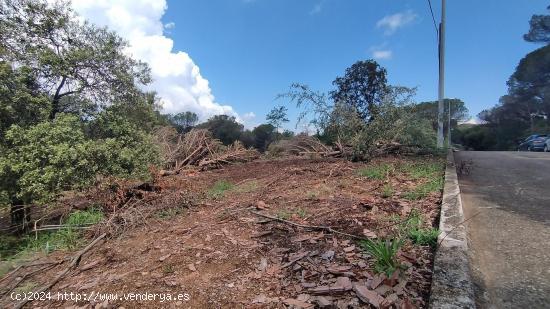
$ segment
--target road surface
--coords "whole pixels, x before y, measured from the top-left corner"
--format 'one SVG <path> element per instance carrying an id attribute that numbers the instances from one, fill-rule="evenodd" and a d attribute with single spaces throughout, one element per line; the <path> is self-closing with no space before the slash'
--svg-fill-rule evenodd
<path id="1" fill-rule="evenodd" d="M 474 278 L 476 289 L 476 301 L 479 308 L 550 308 L 550 153 L 510 152 L 455 152 L 455 159 L 457 166 L 470 160 L 473 164 L 468 174 L 459 175 L 459 183 L 462 194 L 462 200 L 466 219 L 475 216 L 466 223 L 468 232 Z"/>

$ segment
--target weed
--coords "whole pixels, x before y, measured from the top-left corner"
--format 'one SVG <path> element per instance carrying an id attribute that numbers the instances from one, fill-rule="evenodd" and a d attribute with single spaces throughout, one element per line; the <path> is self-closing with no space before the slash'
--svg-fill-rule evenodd
<path id="1" fill-rule="evenodd" d="M 430 229 L 415 229 L 410 231 L 409 233 L 409 237 L 413 242 L 413 243 L 421 245 L 428 245 L 434 247 L 437 245 L 437 240 L 440 233 L 441 232 L 437 229 L 433 228 L 428 228 Z"/>
<path id="2" fill-rule="evenodd" d="M 362 177 L 366 177 L 370 179 L 382 180 L 384 179 L 392 173 L 394 169 L 394 166 L 390 164 L 378 164 L 380 165 L 375 165 L 369 166 L 362 168 L 357 171 L 357 174 Z"/>
<path id="3" fill-rule="evenodd" d="M 277 218 L 284 220 L 286 220 L 290 219 L 291 215 L 293 214 L 286 210 L 280 210 L 277 214 Z"/>
<path id="4" fill-rule="evenodd" d="M 394 191 L 392 186 L 389 184 L 385 184 L 382 189 L 381 196 L 384 198 L 388 198 L 392 196 L 393 196 Z"/>
<path id="5" fill-rule="evenodd" d="M 401 164 L 399 168 L 400 171 L 408 174 L 411 178 L 416 179 L 429 179 L 435 176 L 442 174 L 443 168 L 443 164 L 439 162 L 414 162 L 410 163 Z"/>
<path id="6" fill-rule="evenodd" d="M 313 200 L 318 198 L 319 193 L 315 191 L 308 191 L 306 194 L 307 199 Z"/>
<path id="7" fill-rule="evenodd" d="M 249 181 L 239 185 L 234 189 L 235 192 L 244 193 L 249 193 L 255 191 L 258 187 L 258 182 L 253 180 L 254 181 Z"/>
<path id="8" fill-rule="evenodd" d="M 378 273 L 384 273 L 389 276 L 396 270 L 400 267 L 400 265 L 396 257 L 398 251 L 402 245 L 402 241 L 397 239 L 389 240 L 366 240 L 361 242 L 362 248 L 372 256 L 375 260 L 374 266 L 374 270 Z"/>
<path id="9" fill-rule="evenodd" d="M 172 265 L 168 264 L 167 265 L 163 265 L 162 270 L 163 273 L 165 274 L 169 274 L 174 273 L 174 270 Z"/>
<path id="10" fill-rule="evenodd" d="M 226 180 L 218 180 L 212 187 L 208 192 L 208 196 L 215 199 L 222 198 L 225 196 L 226 192 L 232 190 L 235 186 L 230 182 Z"/>
<path id="11" fill-rule="evenodd" d="M 413 209 L 407 220 L 399 226 L 400 234 L 401 236 L 405 236 L 410 239 L 411 239 L 413 243 L 420 245 L 426 245 L 435 246 L 440 232 L 434 228 L 422 228 L 422 219 L 419 213 L 416 209 Z"/>
<path id="12" fill-rule="evenodd" d="M 30 281 L 28 281 L 26 282 L 14 289 L 14 292 L 20 294 L 30 293 L 34 291 L 38 286 L 38 284 L 34 282 Z"/>
<path id="13" fill-rule="evenodd" d="M 436 177 L 417 186 L 410 191 L 406 192 L 403 197 L 409 200 L 418 200 L 424 198 L 431 193 L 434 192 L 442 191 L 443 187 L 443 177 Z"/>
<path id="14" fill-rule="evenodd" d="M 76 227 L 89 226 L 97 223 L 103 219 L 103 214 L 99 208 L 93 208 L 86 210 L 78 210 L 72 213 L 64 220 L 63 225 L 66 227 L 56 231 L 43 231 L 38 234 L 30 234 L 16 240 L 11 239 L 9 245 L 9 250 L 4 250 L 7 248 L 2 248 L 2 259 L 13 257 L 14 258 L 20 258 L 32 253 L 41 252 L 48 254 L 56 250 L 74 250 L 83 244 L 83 242 L 81 230 L 74 228 Z"/>
<path id="15" fill-rule="evenodd" d="M 305 218 L 307 216 L 307 212 L 306 210 L 302 208 L 298 208 L 295 213 L 301 218 Z"/>
<path id="16" fill-rule="evenodd" d="M 156 217 L 160 219 L 167 219 L 172 218 L 185 212 L 185 207 L 171 207 L 159 211 L 156 213 Z"/>

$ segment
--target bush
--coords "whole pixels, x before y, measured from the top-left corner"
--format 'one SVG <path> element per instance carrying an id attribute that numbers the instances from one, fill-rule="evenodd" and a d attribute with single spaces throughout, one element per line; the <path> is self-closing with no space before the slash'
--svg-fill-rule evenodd
<path id="1" fill-rule="evenodd" d="M 96 175 L 110 175 L 122 177 L 145 177 L 150 163 L 154 162 L 156 157 L 156 149 L 152 144 L 150 136 L 119 116 L 106 115 L 100 116 L 97 122 L 104 122 L 101 126 L 105 132 L 99 139 L 93 140 L 86 137 L 84 124 L 74 115 L 60 114 L 52 121 L 44 122 L 25 128 L 15 125 L 10 128 L 6 135 L 7 142 L 6 153 L 0 157 L 0 178 L 4 179 L 0 184 L 0 196 L 4 200 L 26 204 L 35 203 L 43 204 L 52 200 L 62 191 L 85 188 L 94 182 Z"/>
<path id="2" fill-rule="evenodd" d="M 7 152 L 0 160 L 0 176 L 12 179 L 14 188 L 2 187 L 1 191 L 10 196 L 10 200 L 19 200 L 26 204 L 34 202 L 45 203 L 53 199 L 57 193 L 74 188 L 79 188 L 91 183 L 97 170 L 97 166 L 90 154 L 93 147 L 93 142 L 85 139 L 82 123 L 75 116 L 61 115 L 53 121 L 45 122 L 26 128 L 15 125 L 8 130 L 6 137 L 8 144 Z"/>

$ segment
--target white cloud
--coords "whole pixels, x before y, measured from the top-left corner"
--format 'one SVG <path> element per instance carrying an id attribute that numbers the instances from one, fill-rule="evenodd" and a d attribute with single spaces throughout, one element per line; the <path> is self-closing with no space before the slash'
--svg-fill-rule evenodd
<path id="1" fill-rule="evenodd" d="M 252 120 L 256 118 L 256 114 L 253 112 L 247 112 L 249 113 L 245 113 L 242 117 L 243 120 L 247 121 Z"/>
<path id="2" fill-rule="evenodd" d="M 168 22 L 170 23 L 166 23 L 164 26 L 164 28 L 170 30 L 170 29 L 174 29 L 176 25 L 175 24 L 174 22 Z"/>
<path id="3" fill-rule="evenodd" d="M 106 26 L 115 31 L 130 42 L 129 54 L 136 58 L 148 63 L 151 69 L 153 81 L 146 89 L 156 91 L 160 97 L 164 112 L 173 113 L 184 111 L 196 112 L 202 120 L 216 114 L 225 114 L 238 116 L 231 106 L 219 104 L 212 94 L 208 80 L 202 76 L 198 67 L 186 52 L 173 50 L 174 41 L 163 35 L 164 28 L 170 29 L 174 23 L 163 24 L 161 19 L 167 9 L 166 0 L 72 0 L 73 8 L 81 15 L 92 23 L 102 26 Z"/>
<path id="4" fill-rule="evenodd" d="M 473 117 L 466 121 L 460 122 L 458 123 L 461 124 L 471 124 L 476 125 L 481 124 L 484 122 L 482 121 L 478 118 Z"/>
<path id="5" fill-rule="evenodd" d="M 393 54 L 391 50 L 374 50 L 372 53 L 372 57 L 377 60 L 388 60 L 392 58 L 392 54 Z"/>
<path id="6" fill-rule="evenodd" d="M 391 15 L 387 15 L 380 20 L 376 23 L 377 28 L 384 28 L 384 35 L 390 35 L 400 28 L 404 26 L 413 22 L 418 16 L 411 9 L 406 11 L 402 12 Z"/>

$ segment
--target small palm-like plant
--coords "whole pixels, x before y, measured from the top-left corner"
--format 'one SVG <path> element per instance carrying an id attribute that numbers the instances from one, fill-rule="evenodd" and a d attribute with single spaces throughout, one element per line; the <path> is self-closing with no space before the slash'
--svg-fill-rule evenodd
<path id="1" fill-rule="evenodd" d="M 374 270 L 378 273 L 384 273 L 390 277 L 396 269 L 397 270 L 400 266 L 400 265 L 396 257 L 397 253 L 400 248 L 402 244 L 402 240 L 395 239 L 391 240 L 387 239 L 388 240 L 378 240 L 374 241 L 370 240 L 366 240 L 361 243 L 361 245 L 365 251 L 367 251 L 375 260 L 374 266 Z"/>

